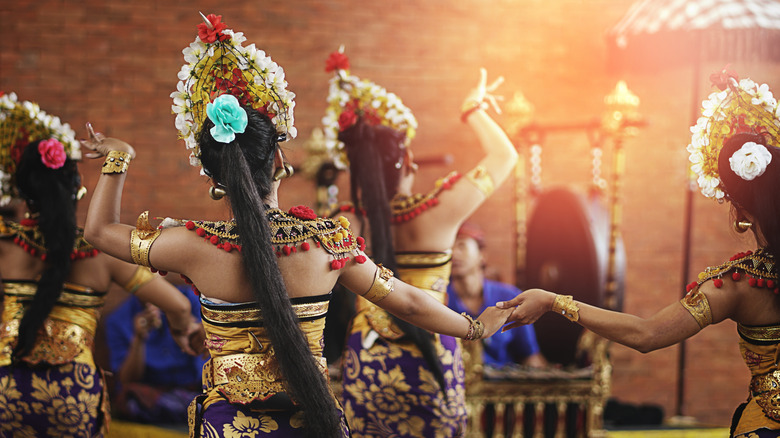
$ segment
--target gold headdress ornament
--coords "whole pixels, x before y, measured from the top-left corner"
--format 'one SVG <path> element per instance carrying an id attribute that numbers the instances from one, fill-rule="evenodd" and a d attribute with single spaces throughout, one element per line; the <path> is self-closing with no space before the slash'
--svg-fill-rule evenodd
<path id="1" fill-rule="evenodd" d="M 331 54 L 326 62 L 326 72 L 336 71 L 330 82 L 327 111 L 323 119 L 326 149 L 333 159 L 336 166 L 345 170 L 349 165 L 344 144 L 338 140 L 338 133 L 355 124 L 359 117 L 372 124 L 388 126 L 406 135 L 407 146 L 416 134 L 417 122 L 410 109 L 403 104 L 400 98 L 377 84 L 350 74 L 349 69 L 349 60 L 344 53 L 344 49 L 342 45 L 339 50 Z"/>
<path id="2" fill-rule="evenodd" d="M 7 94 L 0 92 L 0 206 L 6 205 L 14 199 L 19 197 L 14 179 L 18 163 L 24 149 L 30 142 L 41 140 L 49 140 L 54 139 L 62 145 L 54 159 L 61 162 L 58 166 L 44 160 L 44 164 L 51 168 L 57 168 L 64 163 L 63 151 L 66 156 L 73 160 L 81 160 L 81 154 L 79 142 L 75 138 L 75 133 L 68 123 L 62 123 L 58 117 L 52 116 L 41 110 L 38 104 L 27 101 L 19 102 L 15 93 L 11 92 Z"/>
<path id="3" fill-rule="evenodd" d="M 176 116 L 175 124 L 181 138 L 185 140 L 187 148 L 191 150 L 190 164 L 197 167 L 201 166 L 199 148 L 195 138 L 207 115 L 207 105 L 223 94 L 232 95 L 241 103 L 269 116 L 280 135 L 280 141 L 296 137 L 293 113 L 295 93 L 288 91 L 283 69 L 261 50 L 257 49 L 254 44 L 242 46 L 246 39 L 241 32 L 234 32 L 221 22 L 222 16 L 211 14 L 207 17 L 200 14 L 205 22 L 198 25 L 198 35 L 193 43 L 182 51 L 186 62 L 178 73 L 177 91 L 170 94 L 174 101 L 172 109 Z"/>
<path id="4" fill-rule="evenodd" d="M 767 84 L 760 85 L 749 79 L 739 80 L 733 72 L 724 69 L 722 72 L 711 75 L 710 79 L 719 90 L 712 93 L 702 104 L 702 115 L 691 129 L 692 135 L 691 143 L 686 147 L 690 155 L 691 169 L 704 196 L 723 202 L 725 196 L 723 184 L 718 173 L 718 157 L 724 143 L 728 138 L 741 133 L 761 134 L 774 147 L 780 146 L 780 109 Z M 731 168 L 744 179 L 754 179 L 756 165 L 762 173 L 772 156 L 761 145 L 755 153 L 747 152 L 748 160 L 742 157 L 742 163 L 736 164 L 732 156 Z M 741 166 L 754 176 L 743 176 L 743 172 L 734 166 Z M 769 155 L 769 159 L 763 158 Z"/>

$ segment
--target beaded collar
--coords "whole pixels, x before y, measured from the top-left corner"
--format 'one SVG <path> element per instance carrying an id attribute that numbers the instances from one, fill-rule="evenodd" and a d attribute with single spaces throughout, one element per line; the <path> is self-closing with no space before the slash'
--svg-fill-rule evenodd
<path id="1" fill-rule="evenodd" d="M 723 286 L 723 276 L 727 275 L 734 281 L 739 281 L 745 278 L 751 287 L 771 289 L 775 294 L 779 294 L 777 266 L 772 255 L 763 248 L 759 248 L 755 252 L 751 251 L 743 252 L 734 255 L 726 262 L 717 266 L 709 267 L 698 276 L 698 280 L 687 285 L 687 291 L 690 292 L 706 281 L 713 280 L 713 285 L 719 288 Z"/>
<path id="2" fill-rule="evenodd" d="M 449 175 L 436 181 L 434 189 L 426 194 L 415 194 L 410 196 L 398 194 L 390 201 L 393 223 L 399 223 L 406 222 L 418 216 L 429 208 L 438 205 L 439 201 L 438 197 L 443 190 L 450 189 L 454 183 L 458 181 L 462 176 L 457 172 L 451 172 Z"/>
<path id="3" fill-rule="evenodd" d="M 33 219 L 24 219 L 19 223 L 3 220 L 0 215 L 0 238 L 11 238 L 15 244 L 19 246 L 31 255 L 45 261 L 47 257 L 47 250 L 44 244 L 43 233 L 39 230 L 37 220 Z M 77 228 L 77 234 L 71 254 L 71 260 L 83 259 L 95 256 L 100 252 L 87 242 L 83 236 L 83 229 Z"/>
<path id="4" fill-rule="evenodd" d="M 308 251 L 311 247 L 310 238 L 316 247 L 322 248 L 333 256 L 331 269 L 342 269 L 350 259 L 350 252 L 354 255 L 354 260 L 358 263 L 365 263 L 366 257 L 359 252 L 365 250 L 365 240 L 361 237 L 356 237 L 350 232 L 348 219 L 341 217 L 337 219 L 319 218 L 310 208 L 303 206 L 296 206 L 285 212 L 277 208 L 269 208 L 266 213 L 271 229 L 271 239 L 278 257 L 291 255 L 299 250 Z M 235 221 L 193 221 L 175 221 L 219 248 L 228 252 L 235 250 L 241 252 L 241 244 L 239 240 L 238 227 Z"/>

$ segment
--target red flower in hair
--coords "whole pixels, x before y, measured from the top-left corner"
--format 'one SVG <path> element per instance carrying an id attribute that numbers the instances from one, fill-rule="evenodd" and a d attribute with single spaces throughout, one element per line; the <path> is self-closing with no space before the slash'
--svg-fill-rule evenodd
<path id="1" fill-rule="evenodd" d="M 724 90 L 729 87 L 732 78 L 738 82 L 739 78 L 734 70 L 729 69 L 729 64 L 721 71 L 710 75 L 710 80 L 714 86 L 718 87 L 720 90 Z"/>
<path id="2" fill-rule="evenodd" d="M 353 109 L 345 109 L 339 116 L 338 122 L 339 124 L 339 130 L 342 131 L 352 126 L 357 122 L 358 117 Z"/>
<path id="3" fill-rule="evenodd" d="M 291 215 L 300 219 L 309 220 L 313 220 L 317 218 L 316 213 L 310 208 L 306 206 L 301 205 L 297 206 L 291 208 L 288 213 Z"/>
<path id="4" fill-rule="evenodd" d="M 326 61 L 325 71 L 329 73 L 335 70 L 349 70 L 350 66 L 348 57 L 342 52 L 338 51 L 331 53 Z"/>
<path id="5" fill-rule="evenodd" d="M 47 167 L 51 169 L 57 169 L 62 167 L 66 160 L 67 156 L 65 152 L 63 144 L 56 139 L 52 138 L 47 140 L 41 141 L 38 146 L 38 151 L 41 156 L 42 163 Z"/>
<path id="6" fill-rule="evenodd" d="M 221 22 L 222 16 L 220 15 L 210 14 L 206 17 L 211 24 L 211 28 L 205 23 L 201 23 L 197 25 L 199 38 L 206 44 L 214 43 L 218 38 L 221 41 L 225 41 L 229 36 L 221 32 L 228 27 L 227 25 Z"/>

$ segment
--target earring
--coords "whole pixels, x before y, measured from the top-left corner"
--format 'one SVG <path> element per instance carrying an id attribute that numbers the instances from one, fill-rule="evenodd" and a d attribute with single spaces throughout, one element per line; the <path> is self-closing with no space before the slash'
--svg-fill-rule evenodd
<path id="1" fill-rule="evenodd" d="M 211 186 L 209 189 L 209 193 L 210 197 L 214 200 L 219 200 L 223 198 L 226 194 L 226 192 L 224 188 L 217 186 Z"/>
<path id="2" fill-rule="evenodd" d="M 77 201 L 82 199 L 86 194 L 88 190 L 85 186 L 82 185 L 77 192 L 75 196 L 75 197 Z"/>
<path id="3" fill-rule="evenodd" d="M 288 162 L 284 162 L 282 167 L 277 168 L 274 173 L 273 178 L 274 181 L 278 181 L 285 178 L 291 177 L 294 173 L 294 169 L 292 165 Z"/>
<path id="4" fill-rule="evenodd" d="M 743 233 L 749 230 L 753 225 L 752 223 L 744 220 L 738 220 L 738 219 L 734 221 L 733 225 L 733 229 L 738 233 Z"/>

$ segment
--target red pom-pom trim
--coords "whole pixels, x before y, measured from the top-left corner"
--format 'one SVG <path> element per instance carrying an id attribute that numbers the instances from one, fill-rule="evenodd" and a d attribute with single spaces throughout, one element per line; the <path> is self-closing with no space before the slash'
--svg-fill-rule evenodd
<path id="1" fill-rule="evenodd" d="M 771 289 L 775 288 L 776 284 L 776 282 L 772 280 L 767 280 L 767 285 L 766 283 L 767 288 Z"/>
<path id="2" fill-rule="evenodd" d="M 741 274 L 738 272 L 734 272 L 732 275 L 732 279 L 735 281 L 739 281 L 741 278 Z"/>
<path id="3" fill-rule="evenodd" d="M 717 288 L 721 288 L 723 285 L 723 280 L 719 278 L 713 280 L 713 285 Z"/>
<path id="4" fill-rule="evenodd" d="M 752 287 L 756 287 L 757 285 L 757 279 L 751 277 L 751 278 L 748 279 L 748 284 Z"/>
<path id="5" fill-rule="evenodd" d="M 289 256 L 291 252 L 291 248 L 287 245 L 285 245 L 282 247 L 282 251 L 285 256 Z"/>
<path id="6" fill-rule="evenodd" d="M 186 229 L 191 230 L 193 230 L 195 227 L 195 223 L 192 221 L 187 221 L 185 225 Z"/>
<path id="7" fill-rule="evenodd" d="M 219 239 L 218 236 L 215 235 L 211 235 L 209 239 L 211 243 L 215 245 L 219 243 Z"/>
<path id="8" fill-rule="evenodd" d="M 333 270 L 337 270 L 341 268 L 341 264 L 340 264 L 339 260 L 333 260 L 331 263 L 331 269 Z"/>
<path id="9" fill-rule="evenodd" d="M 196 230 L 196 234 L 201 237 L 204 237 L 206 233 L 204 229 L 202 228 L 197 228 Z"/>
<path id="10" fill-rule="evenodd" d="M 355 261 L 360 264 L 362 264 L 366 262 L 367 260 L 366 256 L 362 255 L 359 255 L 355 257 Z"/>
<path id="11" fill-rule="evenodd" d="M 765 287 L 766 283 L 766 281 L 764 279 L 760 278 L 757 281 L 757 286 L 761 288 Z"/>
<path id="12" fill-rule="evenodd" d="M 300 244 L 303 251 L 308 251 L 310 249 L 310 245 L 308 242 L 304 242 Z"/>

